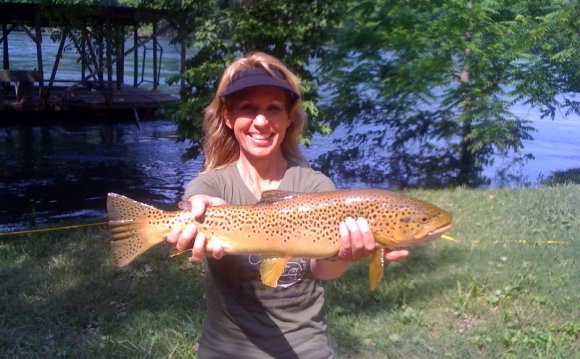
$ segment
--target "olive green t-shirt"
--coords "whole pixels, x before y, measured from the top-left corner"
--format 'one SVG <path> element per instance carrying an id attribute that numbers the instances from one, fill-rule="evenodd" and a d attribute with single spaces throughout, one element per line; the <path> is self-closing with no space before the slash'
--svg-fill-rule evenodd
<path id="1" fill-rule="evenodd" d="M 292 258 L 287 266 L 277 288 L 271 288 L 261 284 L 259 272 L 261 257 L 252 255 L 248 256 L 228 255 L 219 260 L 208 258 L 206 262 L 205 288 L 208 311 L 198 351 L 198 358 L 304 358 L 313 359 L 334 357 L 328 336 L 326 324 L 321 314 L 323 303 L 323 289 L 311 272 L 309 258 Z M 188 184 L 184 198 L 197 194 L 203 194 L 221 198 L 230 204 L 253 204 L 258 201 L 242 180 L 235 163 L 226 167 L 200 175 Z M 278 189 L 293 192 L 316 192 L 333 191 L 335 187 L 331 180 L 323 174 L 308 167 L 290 166 L 286 171 Z"/>

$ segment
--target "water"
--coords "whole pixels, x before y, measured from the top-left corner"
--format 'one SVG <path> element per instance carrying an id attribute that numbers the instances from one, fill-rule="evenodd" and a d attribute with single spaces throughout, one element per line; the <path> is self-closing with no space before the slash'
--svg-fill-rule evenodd
<path id="1" fill-rule="evenodd" d="M 532 126 L 539 132 L 533 133 L 534 140 L 524 142 L 524 153 L 531 153 L 535 159 L 526 162 L 518 171 L 524 184 L 535 185 L 556 171 L 562 171 L 576 168 L 580 168 L 580 117 L 571 115 L 567 117 L 559 114 L 554 121 L 547 119 L 540 119 L 539 111 L 517 106 L 513 111 L 519 117 L 532 121 Z M 494 176 L 496 171 L 510 161 L 497 160 L 495 165 L 483 171 L 485 176 Z M 497 180 L 491 185 L 498 185 Z"/>
<path id="2" fill-rule="evenodd" d="M 132 123 L 88 125 L 76 127 L 51 126 L 41 127 L 10 127 L 0 128 L 0 155 L 1 163 L 0 186 L 0 228 L 4 231 L 35 225 L 40 226 L 64 220 L 89 219 L 101 219 L 105 217 L 105 197 L 108 192 L 119 192 L 143 201 L 163 207 L 169 207 L 180 199 L 184 184 L 201 170 L 201 161 L 182 162 L 181 158 L 186 148 L 186 143 L 175 143 L 175 125 L 170 121 L 163 119 L 143 122 L 141 131 Z"/>
<path id="3" fill-rule="evenodd" d="M 83 125 L 75 127 L 55 126 L 19 127 L 15 126 L 0 128 L 0 232 L 7 232 L 32 226 L 42 227 L 52 225 L 62 221 L 104 220 L 106 215 L 105 200 L 107 192 L 117 192 L 162 208 L 171 209 L 180 200 L 185 184 L 200 172 L 202 164 L 201 159 L 184 162 L 182 156 L 189 144 L 176 142 L 175 125 L 167 119 L 157 119 L 142 123 L 141 130 L 131 123 Z M 533 153 L 536 158 L 521 169 L 523 175 L 535 184 L 537 179 L 554 171 L 580 167 L 580 121 L 567 119 L 552 120 L 535 120 L 534 125 L 539 131 L 535 136 L 535 140 L 526 142 L 525 150 Z M 318 136 L 314 140 L 314 145 L 304 151 L 308 159 L 312 161 L 332 147 L 333 136 L 323 138 Z M 363 187 L 373 185 L 347 178 L 337 178 L 338 187 Z M 493 169 L 487 169 L 487 175 L 493 174 Z"/>
<path id="4" fill-rule="evenodd" d="M 162 208 L 172 209 L 182 196 L 184 185 L 201 170 L 201 159 L 184 162 L 182 156 L 189 144 L 176 142 L 175 125 L 166 118 L 142 122 L 142 129 L 138 129 L 132 122 L 81 125 L 11 126 L 0 127 L 0 232 L 8 232 L 24 228 L 54 226 L 61 222 L 104 221 L 106 216 L 106 193 L 117 192 Z M 533 185 L 554 171 L 580 167 L 580 118 L 559 116 L 555 121 L 541 120 L 538 112 L 521 106 L 513 108 L 517 115 L 532 122 L 539 132 L 534 135 L 535 141 L 526 141 L 524 152 L 532 152 L 536 159 L 519 168 L 521 178 Z M 327 137 L 315 136 L 312 147 L 303 150 L 310 161 L 333 148 L 333 140 L 345 134 L 340 128 L 334 135 Z M 162 72 L 166 76 L 177 73 L 179 59 L 173 46 L 163 42 L 165 63 Z M 349 178 L 336 178 L 338 186 L 343 188 L 376 186 Z M 63 59 L 62 66 L 71 80 L 80 73 L 76 61 Z M 27 58 L 25 37 L 21 37 L 20 51 L 11 52 L 11 61 Z M 498 160 L 494 166 L 485 170 L 485 176 L 491 176 L 505 164 Z M 42 46 L 52 46 L 55 55 L 58 46 L 46 38 Z M 33 63 L 20 62 L 20 69 L 30 69 Z M 50 56 L 45 54 L 46 66 L 51 66 Z M 11 47 L 16 42 L 11 35 Z M 132 68 L 128 60 L 127 69 Z M 170 92 L 176 89 L 166 87 Z"/>

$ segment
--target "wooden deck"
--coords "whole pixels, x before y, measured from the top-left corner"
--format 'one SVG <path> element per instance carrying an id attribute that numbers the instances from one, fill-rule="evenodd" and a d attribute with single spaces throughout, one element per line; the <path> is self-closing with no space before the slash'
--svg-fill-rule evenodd
<path id="1" fill-rule="evenodd" d="M 156 38 L 171 28 L 180 28 L 166 11 L 108 6 L 48 5 L 10 3 L 0 3 L 0 22 L 2 26 L 0 41 L 2 48 L 2 68 L 0 72 L 0 124 L 15 119 L 61 118 L 96 117 L 110 116 L 116 120 L 125 115 L 132 119 L 152 115 L 159 107 L 179 101 L 179 96 L 158 91 L 161 66 L 162 51 Z M 29 70 L 11 69 L 10 53 L 11 47 L 10 34 L 17 29 L 25 32 L 36 49 L 36 67 Z M 63 49 L 68 46 L 76 49 L 81 67 L 78 81 L 59 79 L 59 65 Z M 42 33 L 45 28 L 59 28 L 61 33 L 60 45 L 50 72 L 44 67 L 43 56 Z M 138 49 L 152 42 L 151 66 L 153 70 L 152 89 L 139 88 L 143 80 L 137 77 L 144 72 L 138 66 L 145 63 L 145 51 L 140 58 Z M 124 83 L 126 56 L 132 56 L 134 65 L 132 86 Z M 147 36 L 138 35 L 141 26 L 150 26 L 153 32 Z M 180 74 L 184 72 L 186 47 L 182 44 Z M 133 43 L 131 49 L 125 49 L 125 45 L 132 38 Z M 182 78 L 181 89 L 185 85 Z M 158 29 L 158 24 L 164 25 Z"/>
<path id="2" fill-rule="evenodd" d="M 1 122 L 26 119 L 37 120 L 41 118 L 47 118 L 62 117 L 62 119 L 80 117 L 87 118 L 101 118 L 105 116 L 117 115 L 116 119 L 124 117 L 131 120 L 135 117 L 135 113 L 142 118 L 153 116 L 160 106 L 171 104 L 179 100 L 178 96 L 157 91 L 141 89 L 126 85 L 122 85 L 120 90 L 115 90 L 111 98 L 106 99 L 102 91 L 89 87 L 77 86 L 53 88 L 49 96 L 43 98 L 38 95 L 38 87 L 34 87 L 32 96 L 18 99 L 15 87 L 0 90 L 0 104 Z"/>

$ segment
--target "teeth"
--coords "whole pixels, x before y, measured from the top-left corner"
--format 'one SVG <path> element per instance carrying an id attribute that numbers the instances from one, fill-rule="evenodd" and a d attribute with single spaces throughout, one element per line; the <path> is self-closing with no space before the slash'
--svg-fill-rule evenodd
<path id="1" fill-rule="evenodd" d="M 251 137 L 258 140 L 263 140 L 267 139 L 271 137 L 271 134 L 251 134 Z"/>

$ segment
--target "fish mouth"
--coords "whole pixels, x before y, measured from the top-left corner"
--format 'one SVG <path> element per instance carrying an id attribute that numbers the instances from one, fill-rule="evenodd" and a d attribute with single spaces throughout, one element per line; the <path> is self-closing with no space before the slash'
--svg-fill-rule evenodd
<path id="1" fill-rule="evenodd" d="M 449 223 L 434 230 L 428 233 L 428 236 L 439 236 L 441 235 L 450 229 L 453 225 L 450 223 Z"/>
<path id="2" fill-rule="evenodd" d="M 415 243 L 420 243 L 430 241 L 438 238 L 452 227 L 452 223 L 449 223 L 434 229 L 433 230 L 428 232 L 424 235 L 420 237 L 415 237 L 415 238 L 418 242 Z"/>

